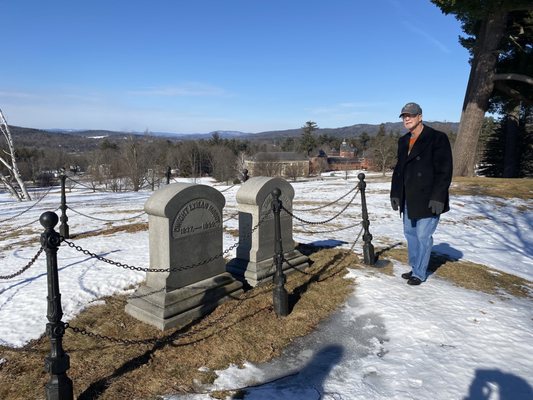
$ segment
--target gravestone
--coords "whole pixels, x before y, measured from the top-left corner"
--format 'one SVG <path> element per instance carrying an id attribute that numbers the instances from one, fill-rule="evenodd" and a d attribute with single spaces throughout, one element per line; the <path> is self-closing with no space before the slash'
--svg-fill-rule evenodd
<path id="1" fill-rule="evenodd" d="M 239 214 L 239 245 L 236 251 L 236 257 L 227 264 L 226 268 L 235 277 L 251 286 L 255 286 L 259 284 L 270 280 L 274 273 L 276 268 L 273 263 L 274 249 L 274 222 L 272 208 L 272 192 L 275 188 L 279 188 L 281 192 L 280 199 L 284 207 L 292 213 L 292 204 L 294 197 L 294 188 L 285 180 L 278 177 L 253 177 L 246 181 L 237 192 L 236 197 Z M 293 267 L 303 269 L 309 266 L 308 258 L 295 249 L 295 243 L 293 239 L 293 224 L 291 216 L 282 210 L 280 217 L 282 244 L 285 258 L 288 262 L 283 262 L 283 269 L 288 270 Z"/>
<path id="2" fill-rule="evenodd" d="M 142 321 L 155 326 L 162 330 L 173 327 L 181 327 L 213 310 L 218 304 L 232 296 L 238 296 L 242 291 L 242 283 L 225 271 L 225 262 L 223 257 L 222 240 L 223 235 L 222 212 L 225 202 L 224 196 L 217 190 L 205 185 L 181 183 L 176 183 L 156 191 L 146 202 L 144 208 L 149 217 L 149 235 L 150 269 L 170 269 L 169 272 L 148 271 L 146 275 L 146 283 L 140 286 L 126 304 L 126 312 Z"/>

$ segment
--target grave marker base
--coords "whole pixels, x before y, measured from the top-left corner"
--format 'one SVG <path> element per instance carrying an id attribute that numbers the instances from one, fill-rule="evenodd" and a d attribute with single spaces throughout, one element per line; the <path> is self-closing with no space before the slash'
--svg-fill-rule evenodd
<path id="1" fill-rule="evenodd" d="M 264 260 L 259 262 L 255 262 L 238 258 L 234 258 L 226 266 L 226 270 L 232 274 L 237 279 L 248 284 L 250 286 L 254 287 L 266 282 L 271 282 L 276 269 L 272 258 Z M 282 268 L 285 272 L 289 273 L 294 271 L 293 267 L 304 271 L 309 265 L 309 258 L 296 250 L 292 251 L 284 254 L 284 257 L 289 261 L 283 263 Z"/>
<path id="2" fill-rule="evenodd" d="M 239 297 L 243 291 L 242 282 L 236 280 L 228 273 L 223 273 L 184 287 L 167 292 L 164 288 L 155 288 L 144 285 L 140 286 L 129 300 L 125 308 L 126 312 L 134 317 L 159 329 L 164 330 L 171 328 L 180 328 L 209 313 L 224 301 Z"/>

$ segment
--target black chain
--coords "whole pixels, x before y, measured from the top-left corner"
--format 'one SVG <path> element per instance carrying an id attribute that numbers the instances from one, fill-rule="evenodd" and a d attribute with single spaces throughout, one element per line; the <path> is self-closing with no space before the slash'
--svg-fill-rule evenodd
<path id="1" fill-rule="evenodd" d="M 354 195 L 350 200 L 343 208 L 343 209 L 336 214 L 332 217 L 326 220 L 322 221 L 308 221 L 303 219 L 296 216 L 290 211 L 286 209 L 283 205 L 281 207 L 284 211 L 292 217 L 299 221 L 304 223 L 305 224 L 318 225 L 327 223 L 338 217 L 340 215 L 347 209 L 349 205 L 351 205 L 353 201 L 357 195 L 359 191 L 359 189 L 357 189 Z"/>
<path id="2" fill-rule="evenodd" d="M 53 188 L 53 186 L 48 189 L 48 190 L 45 194 L 32 205 L 28 208 L 21 212 L 13 216 L 6 219 L 0 221 L 0 223 L 3 223 L 16 218 L 32 209 L 34 207 L 42 201 L 50 192 Z"/>
<path id="3" fill-rule="evenodd" d="M 236 303 L 234 307 L 230 308 L 224 313 L 209 323 L 202 327 L 180 334 L 178 330 L 165 337 L 156 337 L 141 339 L 123 339 L 91 332 L 83 328 L 75 327 L 71 326 L 67 323 L 64 324 L 65 329 L 70 329 L 76 333 L 96 339 L 106 340 L 113 343 L 125 345 L 140 345 L 163 344 L 170 343 L 180 339 L 192 336 L 219 324 L 224 319 L 238 308 L 245 300 L 241 298 Z"/>
<path id="4" fill-rule="evenodd" d="M 318 234 L 327 233 L 338 232 L 344 230 L 353 228 L 362 223 L 363 222 L 358 222 L 358 223 L 344 227 L 335 229 L 331 229 L 320 231 L 314 231 L 310 230 L 302 229 L 303 232 L 311 234 Z M 295 228 L 301 228 L 305 226 L 305 223 L 301 225 L 295 226 Z"/>
<path id="5" fill-rule="evenodd" d="M 335 200 L 331 202 L 324 205 L 313 208 L 305 209 L 294 209 L 293 207 L 293 211 L 304 212 L 313 211 L 325 208 L 338 202 L 344 198 L 359 187 L 356 186 L 342 196 Z"/>
<path id="6" fill-rule="evenodd" d="M 101 192 L 114 193 L 114 191 L 110 190 L 93 187 L 71 178 L 72 177 L 67 176 L 67 179 L 87 189 L 89 189 L 95 191 Z"/>
<path id="7" fill-rule="evenodd" d="M 353 242 L 351 246 L 343 257 L 337 264 L 340 264 L 347 256 L 347 254 L 351 253 L 362 234 L 363 230 L 364 232 L 364 227 L 362 227 L 354 242 Z M 308 276 L 319 275 L 317 274 L 309 273 L 302 270 L 291 264 L 290 263 L 285 257 L 283 257 L 283 261 L 285 262 L 292 268 L 298 272 L 304 275 L 310 275 Z"/>
<path id="8" fill-rule="evenodd" d="M 116 261 L 114 261 L 91 252 L 72 242 L 61 236 L 61 241 L 65 242 L 70 247 L 86 255 L 108 264 L 116 266 L 125 269 L 142 272 L 158 272 L 163 273 L 170 272 L 183 271 L 207 264 L 227 254 L 234 249 L 240 244 L 239 240 L 223 252 L 201 261 L 187 266 L 164 268 L 153 268 L 139 267 Z M 252 229 L 250 233 L 247 237 L 251 237 L 251 234 L 262 224 L 269 214 L 265 214 L 260 220 Z"/>
<path id="9" fill-rule="evenodd" d="M 102 221 L 107 222 L 117 222 L 129 220 L 138 218 L 147 213 L 143 211 L 143 212 L 137 215 L 130 217 L 119 219 L 107 219 L 99 218 L 84 214 L 76 210 L 69 206 L 67 208 L 77 214 L 90 219 Z"/>
<path id="10" fill-rule="evenodd" d="M 10 279 L 17 276 L 21 274 L 31 267 L 35 262 L 42 252 L 43 251 L 43 247 L 41 247 L 37 252 L 35 256 L 28 262 L 28 264 L 18 271 L 10 275 L 2 276 L 0 276 L 0 279 L 5 280 Z"/>
<path id="11" fill-rule="evenodd" d="M 68 323 L 63 324 L 65 329 L 70 329 L 74 332 L 91 338 L 105 340 L 117 344 L 130 346 L 131 345 L 143 345 L 164 344 L 171 343 L 177 340 L 195 335 L 219 324 L 224 319 L 238 308 L 246 299 L 241 297 L 236 303 L 234 307 L 230 308 L 224 313 L 208 324 L 202 327 L 180 334 L 178 330 L 166 337 L 160 338 L 156 337 L 141 339 L 125 339 L 113 337 L 92 332 L 86 329 L 72 326 Z M 337 264 L 339 265 L 350 254 L 361 235 L 364 229 L 362 228 L 349 250 Z M 284 257 L 283 261 L 300 273 L 312 276 L 318 276 L 319 274 L 312 274 L 301 270 L 293 266 Z M 265 310 L 269 310 L 272 311 L 272 306 L 270 305 L 255 311 L 255 313 Z M 341 271 L 337 271 L 318 281 L 320 282 L 330 278 Z M 252 232 L 263 222 L 265 218 L 262 218 L 252 230 Z"/>
<path id="12" fill-rule="evenodd" d="M 218 191 L 221 193 L 222 193 L 227 191 L 236 186 L 236 184 L 234 184 L 229 187 L 223 190 Z"/>
<path id="13" fill-rule="evenodd" d="M 226 222 L 232 219 L 236 219 L 235 217 L 239 215 L 239 212 L 235 212 L 237 213 L 232 214 L 222 222 Z"/>

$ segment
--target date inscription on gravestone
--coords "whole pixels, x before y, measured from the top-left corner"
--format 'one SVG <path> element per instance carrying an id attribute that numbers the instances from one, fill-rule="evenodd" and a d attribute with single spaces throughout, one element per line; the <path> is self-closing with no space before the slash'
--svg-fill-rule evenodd
<path id="1" fill-rule="evenodd" d="M 185 204 L 177 213 L 173 223 L 172 234 L 173 238 L 176 239 L 195 234 L 200 233 L 219 228 L 221 228 L 221 215 L 214 203 L 206 199 L 195 199 Z"/>

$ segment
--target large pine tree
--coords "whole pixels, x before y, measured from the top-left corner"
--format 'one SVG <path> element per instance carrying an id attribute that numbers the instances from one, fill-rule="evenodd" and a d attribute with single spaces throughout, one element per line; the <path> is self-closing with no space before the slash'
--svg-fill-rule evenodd
<path id="1" fill-rule="evenodd" d="M 489 107 L 489 102 L 494 93 L 495 86 L 508 97 L 521 97 L 524 102 L 528 97 L 507 83 L 511 81 L 533 85 L 533 78 L 519 69 L 503 74 L 498 72 L 498 63 L 506 56 L 513 58 L 519 58 L 523 56 L 524 51 L 530 51 L 532 46 L 526 47 L 518 45 L 522 41 L 527 42 L 531 37 L 533 3 L 529 0 L 480 0 L 475 2 L 451 0 L 432 0 L 445 14 L 453 14 L 461 23 L 466 36 L 460 39 L 461 44 L 471 52 L 471 69 L 462 110 L 460 125 L 454 148 L 454 176 L 474 176 L 476 158 L 475 155 L 485 114 Z"/>

